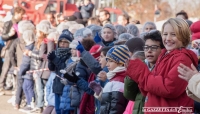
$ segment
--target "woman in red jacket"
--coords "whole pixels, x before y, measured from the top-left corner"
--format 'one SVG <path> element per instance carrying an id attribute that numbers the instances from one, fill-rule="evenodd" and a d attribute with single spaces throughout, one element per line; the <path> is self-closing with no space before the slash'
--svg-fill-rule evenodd
<path id="1" fill-rule="evenodd" d="M 140 89 L 144 96 L 146 96 L 145 105 L 144 109 L 145 113 L 155 113 L 158 108 L 160 113 L 166 112 L 170 112 L 170 114 L 174 113 L 178 113 L 178 111 L 182 111 L 183 108 L 179 109 L 175 107 L 190 107 L 189 111 L 193 111 L 193 100 L 188 97 L 185 91 L 186 85 L 187 87 L 187 82 L 179 78 L 177 69 L 180 63 L 182 63 L 189 67 L 193 63 L 197 67 L 198 60 L 196 55 L 191 51 L 185 48 L 189 44 L 190 38 L 190 32 L 189 28 L 187 24 L 184 20 L 176 18 L 171 18 L 163 24 L 162 31 L 162 35 L 163 43 L 165 47 L 162 51 L 156 63 L 154 70 L 150 72 L 146 65 L 139 59 L 133 59 L 129 61 L 129 65 L 127 69 L 127 75 L 136 82 L 137 82 Z M 155 110 L 149 110 L 150 108 Z M 173 109 L 175 110 L 168 110 Z"/>

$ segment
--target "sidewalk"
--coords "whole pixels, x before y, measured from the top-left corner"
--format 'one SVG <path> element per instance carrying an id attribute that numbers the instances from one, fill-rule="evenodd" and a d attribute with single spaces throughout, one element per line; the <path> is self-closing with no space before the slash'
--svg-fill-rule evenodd
<path id="1" fill-rule="evenodd" d="M 5 96 L 0 96 L 0 114 L 26 114 L 24 113 L 23 113 L 17 110 L 14 110 L 13 106 L 11 106 L 13 105 L 6 102 L 11 98 L 11 95 L 7 95 Z"/>

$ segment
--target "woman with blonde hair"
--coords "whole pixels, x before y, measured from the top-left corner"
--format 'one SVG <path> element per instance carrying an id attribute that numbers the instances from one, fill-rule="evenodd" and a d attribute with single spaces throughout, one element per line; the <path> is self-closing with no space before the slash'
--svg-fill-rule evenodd
<path id="1" fill-rule="evenodd" d="M 186 66 L 190 66 L 193 63 L 196 67 L 198 63 L 198 61 L 197 56 L 191 51 L 185 48 L 189 44 L 190 38 L 190 31 L 188 25 L 183 19 L 173 18 L 168 19 L 163 25 L 162 30 L 162 38 L 165 49 L 162 49 L 162 51 L 155 65 L 154 71 L 150 72 L 148 68 L 141 60 L 137 59 L 133 59 L 129 61 L 129 65 L 127 69 L 127 75 L 133 80 L 137 83 L 143 95 L 146 96 L 145 103 L 145 107 L 144 112 L 147 113 L 146 111 L 151 107 L 155 107 L 158 109 L 160 109 L 164 107 L 192 107 L 187 111 L 191 113 L 193 111 L 194 101 L 188 97 L 185 91 L 186 85 L 187 87 L 187 82 L 183 80 L 178 77 L 179 73 L 178 73 L 177 69 L 180 63 L 182 63 L 186 65 Z M 178 113 L 178 109 L 176 110 L 170 111 L 171 114 L 174 113 Z M 165 110 L 161 110 L 159 111 L 163 111 Z M 152 112 L 150 113 L 154 113 L 156 112 Z M 167 111 L 166 109 L 165 112 Z"/>

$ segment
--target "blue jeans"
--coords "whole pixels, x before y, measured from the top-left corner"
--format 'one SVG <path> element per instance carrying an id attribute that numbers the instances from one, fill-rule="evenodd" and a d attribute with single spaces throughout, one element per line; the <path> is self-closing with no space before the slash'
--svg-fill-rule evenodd
<path id="1" fill-rule="evenodd" d="M 24 79 L 23 86 L 24 93 L 26 97 L 27 103 L 29 106 L 32 100 L 33 97 L 34 99 L 34 81 L 29 79 Z"/>
<path id="2" fill-rule="evenodd" d="M 38 76 L 35 80 L 36 89 L 37 101 L 37 107 L 39 108 L 44 107 L 44 89 L 46 80 L 42 79 L 39 77 Z"/>
<path id="3" fill-rule="evenodd" d="M 56 114 L 61 114 L 60 106 L 60 102 L 61 96 L 60 94 L 55 94 L 55 106 Z"/>

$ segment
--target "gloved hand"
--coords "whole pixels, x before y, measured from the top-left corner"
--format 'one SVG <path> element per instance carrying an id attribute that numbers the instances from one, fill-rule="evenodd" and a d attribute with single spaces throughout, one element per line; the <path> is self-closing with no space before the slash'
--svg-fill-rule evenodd
<path id="1" fill-rule="evenodd" d="M 53 61 L 56 57 L 54 50 L 53 52 L 50 52 L 47 57 L 47 58 L 49 61 Z"/>
<path id="2" fill-rule="evenodd" d="M 99 35 L 97 31 L 95 38 L 94 36 L 94 39 L 95 43 L 98 43 L 102 41 L 101 37 Z"/>
<path id="3" fill-rule="evenodd" d="M 64 78 L 65 78 L 69 81 L 74 83 L 78 83 L 76 82 L 80 79 L 73 71 L 71 76 L 69 73 L 64 74 Z"/>
<path id="4" fill-rule="evenodd" d="M 91 83 L 90 81 L 89 88 L 90 88 L 95 92 L 97 96 L 99 95 L 102 90 L 101 85 L 94 81 L 92 81 Z"/>
<path id="5" fill-rule="evenodd" d="M 76 48 L 76 49 L 82 53 L 85 49 L 84 49 L 83 45 L 79 42 L 77 43 L 79 43 Z"/>

